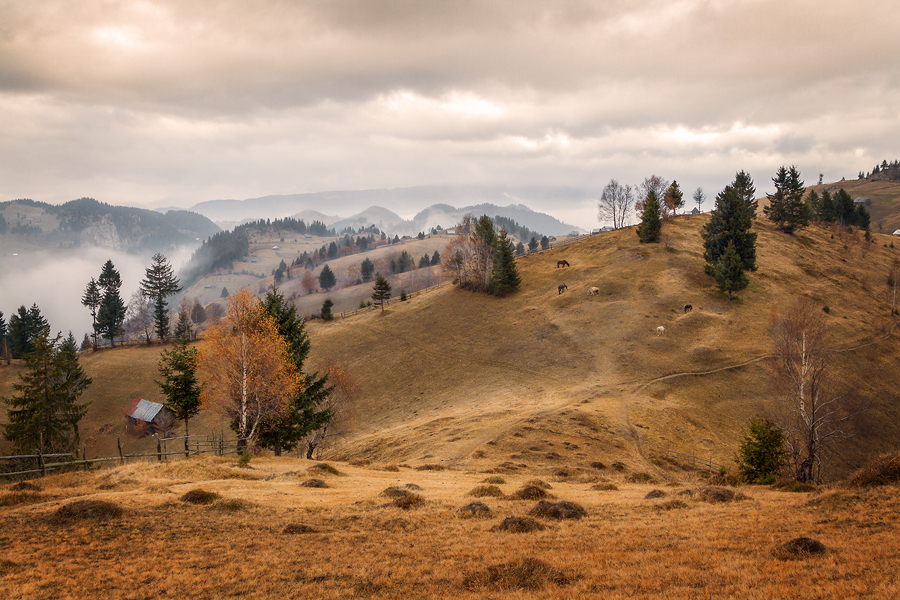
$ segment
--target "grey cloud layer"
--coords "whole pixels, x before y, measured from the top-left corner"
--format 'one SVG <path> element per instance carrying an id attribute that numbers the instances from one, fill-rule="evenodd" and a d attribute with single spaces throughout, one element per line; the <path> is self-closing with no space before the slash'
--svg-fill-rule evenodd
<path id="1" fill-rule="evenodd" d="M 655 170 L 692 186 L 722 186 L 739 168 L 761 170 L 754 177 L 765 182 L 780 163 L 796 163 L 804 170 L 849 176 L 883 158 L 894 158 L 900 103 L 898 62 L 900 7 L 893 2 L 657 1 L 586 2 L 334 1 L 311 2 L 48 1 L 0 3 L 0 183 L 0 199 L 23 196 L 60 201 L 87 194 L 109 202 L 148 204 L 340 188 L 387 187 L 447 182 L 498 182 L 602 184 L 611 177 L 633 181 Z"/>

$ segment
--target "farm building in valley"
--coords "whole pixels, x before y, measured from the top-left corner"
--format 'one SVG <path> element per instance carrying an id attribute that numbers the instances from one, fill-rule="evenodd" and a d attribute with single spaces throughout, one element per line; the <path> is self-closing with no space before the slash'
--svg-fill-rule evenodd
<path id="1" fill-rule="evenodd" d="M 148 401 L 136 397 L 125 411 L 129 426 L 148 435 L 152 435 L 156 433 L 165 433 L 170 430 L 175 421 L 175 414 L 162 404 Z"/>

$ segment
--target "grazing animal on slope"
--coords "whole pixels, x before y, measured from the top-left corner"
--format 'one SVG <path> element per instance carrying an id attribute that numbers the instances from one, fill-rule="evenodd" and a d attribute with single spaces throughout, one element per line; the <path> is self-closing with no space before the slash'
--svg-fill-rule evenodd
<path id="1" fill-rule="evenodd" d="M 666 335 L 665 334 L 665 327 L 660 325 L 656 328 L 656 332 L 658 337 Z"/>
<path id="2" fill-rule="evenodd" d="M 564 283 L 563 283 L 558 286 L 558 294 L 561 294 L 563 291 L 568 289 L 567 285 Z"/>
<path id="3" fill-rule="evenodd" d="M 691 304 L 685 304 L 684 307 L 684 313 L 686 314 L 692 310 L 693 308 Z"/>
<path id="4" fill-rule="evenodd" d="M 591 296 L 598 296 L 599 294 L 599 288 L 597 287 L 590 287 L 588 291 L 588 295 Z"/>
<path id="5" fill-rule="evenodd" d="M 557 263 L 557 268 L 564 267 L 568 267 L 570 266 L 568 262 L 565 260 L 559 260 Z"/>

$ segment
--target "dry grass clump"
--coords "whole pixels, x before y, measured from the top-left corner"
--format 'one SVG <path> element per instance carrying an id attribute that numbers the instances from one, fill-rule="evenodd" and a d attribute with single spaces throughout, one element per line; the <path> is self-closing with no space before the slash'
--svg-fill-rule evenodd
<path id="1" fill-rule="evenodd" d="M 54 512 L 51 521 L 56 524 L 73 521 L 89 519 L 96 520 L 105 520 L 118 517 L 122 515 L 123 509 L 118 505 L 114 503 L 100 500 L 79 500 L 62 506 Z"/>
<path id="2" fill-rule="evenodd" d="M 18 564 L 8 559 L 4 559 L 0 561 L 0 575 L 4 575 L 7 573 L 11 573 L 15 571 L 19 566 Z"/>
<path id="3" fill-rule="evenodd" d="M 402 497 L 410 493 L 409 491 L 399 487 L 395 486 L 390 486 L 381 492 L 378 496 L 393 498 Z"/>
<path id="4" fill-rule="evenodd" d="M 467 495 L 474 497 L 501 497 L 504 495 L 501 489 L 494 485 L 480 485 L 470 490 Z"/>
<path id="5" fill-rule="evenodd" d="M 557 481 L 565 481 L 569 479 L 576 478 L 580 476 L 581 472 L 576 469 L 566 467 L 562 467 L 553 470 L 551 474 Z"/>
<path id="6" fill-rule="evenodd" d="M 849 477 L 846 483 L 847 487 L 865 488 L 900 483 L 900 452 L 890 454 L 885 454 L 876 459 L 857 471 Z"/>
<path id="7" fill-rule="evenodd" d="M 772 551 L 773 556 L 779 560 L 798 560 L 808 558 L 815 555 L 820 555 L 826 553 L 826 547 L 820 541 L 807 537 L 798 537 L 775 547 Z"/>
<path id="8" fill-rule="evenodd" d="M 357 460 L 352 461 L 349 463 L 351 466 L 362 467 L 369 466 L 371 463 L 371 461 L 367 459 L 359 459 Z"/>
<path id="9" fill-rule="evenodd" d="M 599 470 L 604 470 L 608 467 L 602 462 L 598 461 L 595 461 L 590 463 L 590 467 Z"/>
<path id="10" fill-rule="evenodd" d="M 142 478 L 163 479 L 170 479 L 188 481 L 226 480 L 233 479 L 250 481 L 263 479 L 263 475 L 249 472 L 245 469 L 241 469 L 219 462 L 228 460 L 220 457 L 213 458 L 206 457 L 200 460 L 183 460 L 161 463 L 143 471 Z M 136 468 L 139 466 L 136 462 L 131 468 Z M 131 470 L 127 466 L 124 470 Z"/>
<path id="11" fill-rule="evenodd" d="M 396 465 L 383 465 L 378 469 L 380 470 L 390 472 L 399 472 L 400 468 Z"/>
<path id="12" fill-rule="evenodd" d="M 464 505 L 457 510 L 457 514 L 461 517 L 469 517 L 484 518 L 492 516 L 492 512 L 488 506 L 482 502 L 478 501 L 475 501 Z"/>
<path id="13" fill-rule="evenodd" d="M 41 493 L 37 492 L 22 491 L 18 492 L 8 493 L 0 496 L 0 507 L 13 506 L 21 504 L 35 503 L 41 501 L 45 498 Z"/>
<path id="14" fill-rule="evenodd" d="M 547 492 L 539 486 L 528 484 L 517 490 L 511 494 L 502 497 L 507 500 L 532 500 L 551 499 L 556 497 Z"/>
<path id="15" fill-rule="evenodd" d="M 489 566 L 486 570 L 468 574 L 464 579 L 463 586 L 471 591 L 487 588 L 502 590 L 513 590 L 517 589 L 534 590 L 550 585 L 564 586 L 572 582 L 572 577 L 539 559 L 530 557 L 517 561 Z"/>
<path id="16" fill-rule="evenodd" d="M 37 484 L 31 481 L 22 481 L 12 484 L 9 488 L 10 491 L 26 491 L 39 492 L 43 489 Z"/>
<path id="17" fill-rule="evenodd" d="M 447 469 L 444 465 L 436 464 L 426 464 L 415 467 L 415 470 L 420 471 L 442 471 Z"/>
<path id="18" fill-rule="evenodd" d="M 422 490 L 423 488 L 417 484 L 413 483 L 408 483 L 404 485 L 404 488 L 408 490 L 416 490 L 414 491 Z"/>
<path id="19" fill-rule="evenodd" d="M 295 534 L 316 533 L 317 531 L 315 528 L 305 524 L 299 523 L 293 523 L 285 526 L 282 530 L 282 534 Z"/>
<path id="20" fill-rule="evenodd" d="M 530 517 L 523 517 L 511 516 L 505 518 L 501 523 L 492 527 L 490 531 L 502 531 L 516 533 L 525 533 L 544 530 L 546 527 L 536 520 Z"/>
<path id="21" fill-rule="evenodd" d="M 506 480 L 501 476 L 496 475 L 488 477 L 481 481 L 481 483 L 488 484 L 505 484 Z"/>
<path id="22" fill-rule="evenodd" d="M 658 489 L 653 489 L 645 495 L 644 499 L 646 500 L 650 499 L 654 499 L 666 497 L 667 493 L 665 491 Z"/>
<path id="23" fill-rule="evenodd" d="M 217 493 L 198 488 L 188 491 L 179 498 L 180 501 L 200 505 L 209 505 L 222 497 Z"/>
<path id="24" fill-rule="evenodd" d="M 526 485 L 535 486 L 547 490 L 552 489 L 552 486 L 540 479 L 532 479 L 528 481 L 527 480 Z"/>
<path id="25" fill-rule="evenodd" d="M 307 470 L 310 474 L 327 475 L 342 476 L 344 474 L 334 467 L 327 463 L 319 463 L 312 466 Z"/>
<path id="26" fill-rule="evenodd" d="M 726 488 L 711 486 L 704 486 L 699 488 L 686 490 L 679 493 L 680 496 L 688 496 L 704 502 L 715 504 L 750 499 L 745 494 Z"/>
<path id="27" fill-rule="evenodd" d="M 780 491 L 796 493 L 806 493 L 813 492 L 818 490 L 818 486 L 812 483 L 793 480 L 788 480 L 784 481 L 780 481 L 772 487 Z"/>
<path id="28" fill-rule="evenodd" d="M 406 495 L 395 498 L 389 505 L 391 505 L 404 510 L 407 510 L 420 507 L 425 503 L 425 499 L 420 495 L 411 492 L 407 492 Z"/>
<path id="29" fill-rule="evenodd" d="M 619 489 L 616 484 L 609 482 L 604 483 L 598 483 L 593 485 L 590 489 L 597 491 L 618 491 Z"/>
<path id="30" fill-rule="evenodd" d="M 249 509 L 252 505 L 249 501 L 242 499 L 224 499 L 212 504 L 212 508 L 228 512 L 240 512 Z"/>
<path id="31" fill-rule="evenodd" d="M 329 487 L 324 480 L 316 478 L 310 478 L 300 483 L 300 487 L 321 488 L 327 488 Z"/>
<path id="32" fill-rule="evenodd" d="M 587 515 L 586 510 L 580 505 L 576 503 L 568 501 L 561 501 L 554 503 L 542 500 L 528 513 L 531 515 L 539 517 L 557 520 L 572 519 L 581 519 Z"/>
<path id="33" fill-rule="evenodd" d="M 617 461 L 611 464 L 611 466 L 615 471 L 619 472 L 623 472 L 627 470 L 627 468 L 625 464 L 621 462 Z"/>
<path id="34" fill-rule="evenodd" d="M 626 482 L 631 483 L 649 483 L 653 484 L 657 483 L 656 478 L 649 474 L 645 472 L 636 472 L 631 474 L 626 477 Z"/>
<path id="35" fill-rule="evenodd" d="M 655 504 L 654 507 L 659 510 L 669 510 L 687 508 L 688 504 L 684 501 L 678 498 L 671 498 L 671 499 Z"/>

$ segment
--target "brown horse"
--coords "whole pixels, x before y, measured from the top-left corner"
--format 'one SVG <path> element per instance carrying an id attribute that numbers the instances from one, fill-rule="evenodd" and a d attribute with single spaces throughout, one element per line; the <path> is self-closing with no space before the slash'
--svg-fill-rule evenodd
<path id="1" fill-rule="evenodd" d="M 568 262 L 565 260 L 559 260 L 557 263 L 557 268 L 564 267 L 568 267 L 570 266 Z"/>
<path id="2" fill-rule="evenodd" d="M 562 293 L 564 291 L 568 289 L 567 285 L 564 283 L 563 283 L 558 286 L 558 295 Z"/>

